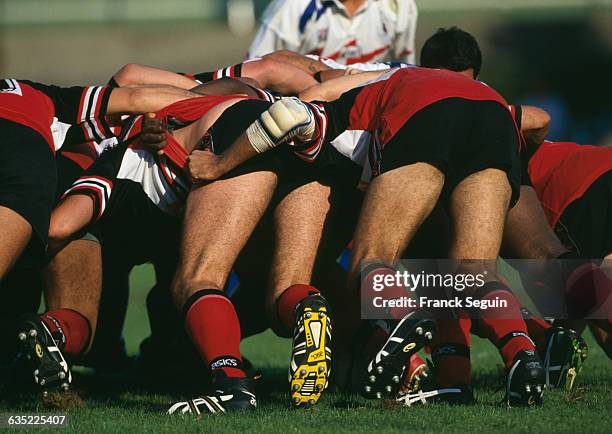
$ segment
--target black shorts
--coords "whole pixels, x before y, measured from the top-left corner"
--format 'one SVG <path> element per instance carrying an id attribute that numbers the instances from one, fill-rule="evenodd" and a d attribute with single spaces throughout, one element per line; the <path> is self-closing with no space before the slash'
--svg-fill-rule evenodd
<path id="1" fill-rule="evenodd" d="M 560 218 L 555 229 L 562 239 L 567 236 L 569 240 L 577 249 L 579 254 L 586 258 L 599 259 L 612 253 L 612 171 L 608 171 L 597 179 L 586 191 L 581 197 L 573 202 L 565 209 Z"/>
<path id="2" fill-rule="evenodd" d="M 81 176 L 85 171 L 81 166 L 71 159 L 65 156 L 60 151 L 56 155 L 57 177 L 57 199 Z"/>
<path id="3" fill-rule="evenodd" d="M 521 181 L 521 168 L 519 156 L 519 144 L 516 129 L 509 111 L 497 102 L 491 101 L 477 101 L 458 98 L 449 98 L 432 104 L 422 109 L 412 116 L 381 150 L 380 173 L 418 162 L 427 162 L 439 168 L 445 175 L 444 195 L 448 196 L 461 181 L 471 174 L 489 168 L 496 168 L 506 172 L 512 191 L 511 205 L 518 200 Z"/>
<path id="4" fill-rule="evenodd" d="M 105 250 L 114 252 L 114 255 L 121 257 L 126 265 L 138 265 L 164 257 L 168 251 L 173 255 L 178 251 L 178 241 L 180 237 L 180 218 L 163 212 L 146 194 L 141 184 L 133 180 L 117 177 L 123 162 L 123 158 L 128 147 L 125 143 L 114 148 L 106 150 L 94 164 L 86 171 L 81 179 L 89 180 L 91 185 L 68 189 L 67 195 L 87 195 L 94 199 L 96 215 L 101 214 L 97 220 L 84 230 L 99 239 Z M 73 185 L 79 187 L 79 180 Z M 102 195 L 105 200 L 99 200 Z"/>
<path id="5" fill-rule="evenodd" d="M 180 236 L 180 227 L 181 221 L 178 217 L 170 216 L 159 209 L 144 192 L 139 184 L 133 181 L 124 179 L 116 179 L 114 183 L 112 194 L 104 214 L 88 231 L 97 237 L 105 249 L 113 252 L 124 260 L 126 264 L 137 265 L 152 261 L 161 260 L 168 255 L 177 255 Z"/>
<path id="6" fill-rule="evenodd" d="M 35 130 L 17 123 L 4 119 L 0 119 L 0 205 L 11 209 L 23 217 L 31 225 L 35 241 L 43 251 L 47 244 L 51 210 L 54 204 L 57 179 L 56 167 L 53 153 L 47 141 Z"/>
<path id="7" fill-rule="evenodd" d="M 296 155 L 290 146 L 282 145 L 275 149 L 259 155 L 242 164 L 226 174 L 221 178 L 228 178 L 258 171 L 271 171 L 278 175 L 278 185 L 272 201 L 273 205 L 279 201 L 289 193 L 299 187 L 315 181 L 341 189 L 354 189 L 358 183 L 361 172 L 361 168 L 339 153 L 336 149 L 329 145 L 324 148 L 314 162 L 305 162 Z M 224 111 L 211 128 L 210 132 L 214 152 L 219 154 L 226 150 L 261 114 L 271 106 L 272 102 L 250 99 L 240 101 Z"/>

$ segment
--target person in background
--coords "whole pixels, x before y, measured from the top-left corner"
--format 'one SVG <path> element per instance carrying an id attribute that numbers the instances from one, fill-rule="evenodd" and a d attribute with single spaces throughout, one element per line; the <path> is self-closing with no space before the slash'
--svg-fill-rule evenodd
<path id="1" fill-rule="evenodd" d="M 411 63 L 415 63 L 415 34 L 418 14 L 415 0 L 274 0 L 263 14 L 261 25 L 247 53 L 249 59 L 260 57 L 277 50 L 289 50 L 304 54 L 311 54 L 328 58 L 347 65 L 366 62 L 395 60 Z"/>

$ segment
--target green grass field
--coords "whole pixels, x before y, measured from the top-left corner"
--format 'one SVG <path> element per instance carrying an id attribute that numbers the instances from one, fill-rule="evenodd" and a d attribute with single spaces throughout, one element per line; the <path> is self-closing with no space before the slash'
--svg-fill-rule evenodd
<path id="1" fill-rule="evenodd" d="M 288 408 L 286 370 L 290 349 L 290 342 L 267 332 L 244 341 L 243 353 L 265 374 L 259 395 L 259 409 L 253 413 L 199 417 L 166 416 L 162 411 L 176 396 L 148 392 L 128 387 L 124 378 L 94 378 L 86 373 L 76 381 L 86 385 L 83 391 L 85 406 L 69 412 L 69 432 L 259 432 L 274 433 L 307 432 L 443 432 L 557 432 L 579 433 L 612 431 L 612 364 L 589 336 L 590 356 L 578 381 L 577 391 L 569 395 L 562 391 L 546 391 L 544 406 L 536 409 L 508 409 L 498 405 L 504 393 L 498 389 L 502 380 L 500 359 L 492 344 L 476 339 L 472 354 L 475 376 L 474 382 L 478 404 L 470 407 L 453 407 L 444 405 L 406 408 L 389 407 L 357 397 L 328 393 L 314 409 L 296 411 Z M 139 343 L 148 333 L 144 301 L 146 290 L 153 285 L 149 267 L 141 267 L 132 274 L 132 294 L 125 335 L 129 351 L 135 353 Z M 31 399 L 16 406 L 0 402 L 0 414 L 42 411 L 39 402 Z"/>

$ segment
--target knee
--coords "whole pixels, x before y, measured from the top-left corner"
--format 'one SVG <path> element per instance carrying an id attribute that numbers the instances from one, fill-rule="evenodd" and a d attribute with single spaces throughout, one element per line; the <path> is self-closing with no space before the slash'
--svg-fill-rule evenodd
<path id="1" fill-rule="evenodd" d="M 181 310 L 188 299 L 192 295 L 196 292 L 203 289 L 213 289 L 223 291 L 227 277 L 221 273 L 212 271 L 208 273 L 199 273 L 195 271 L 190 272 L 186 270 L 179 269 L 173 280 L 171 287 L 172 298 L 177 309 Z"/>

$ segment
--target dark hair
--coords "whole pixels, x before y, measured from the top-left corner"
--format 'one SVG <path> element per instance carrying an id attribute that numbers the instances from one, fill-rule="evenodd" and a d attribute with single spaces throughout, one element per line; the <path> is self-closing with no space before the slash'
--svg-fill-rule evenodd
<path id="1" fill-rule="evenodd" d="M 456 27 L 447 29 L 441 28 L 432 36 L 426 41 L 421 50 L 421 66 L 431 68 L 439 68 L 459 72 L 472 68 L 474 72 L 474 76 L 477 77 L 480 71 L 482 63 L 482 56 L 480 48 L 476 40 L 471 34 Z"/>

